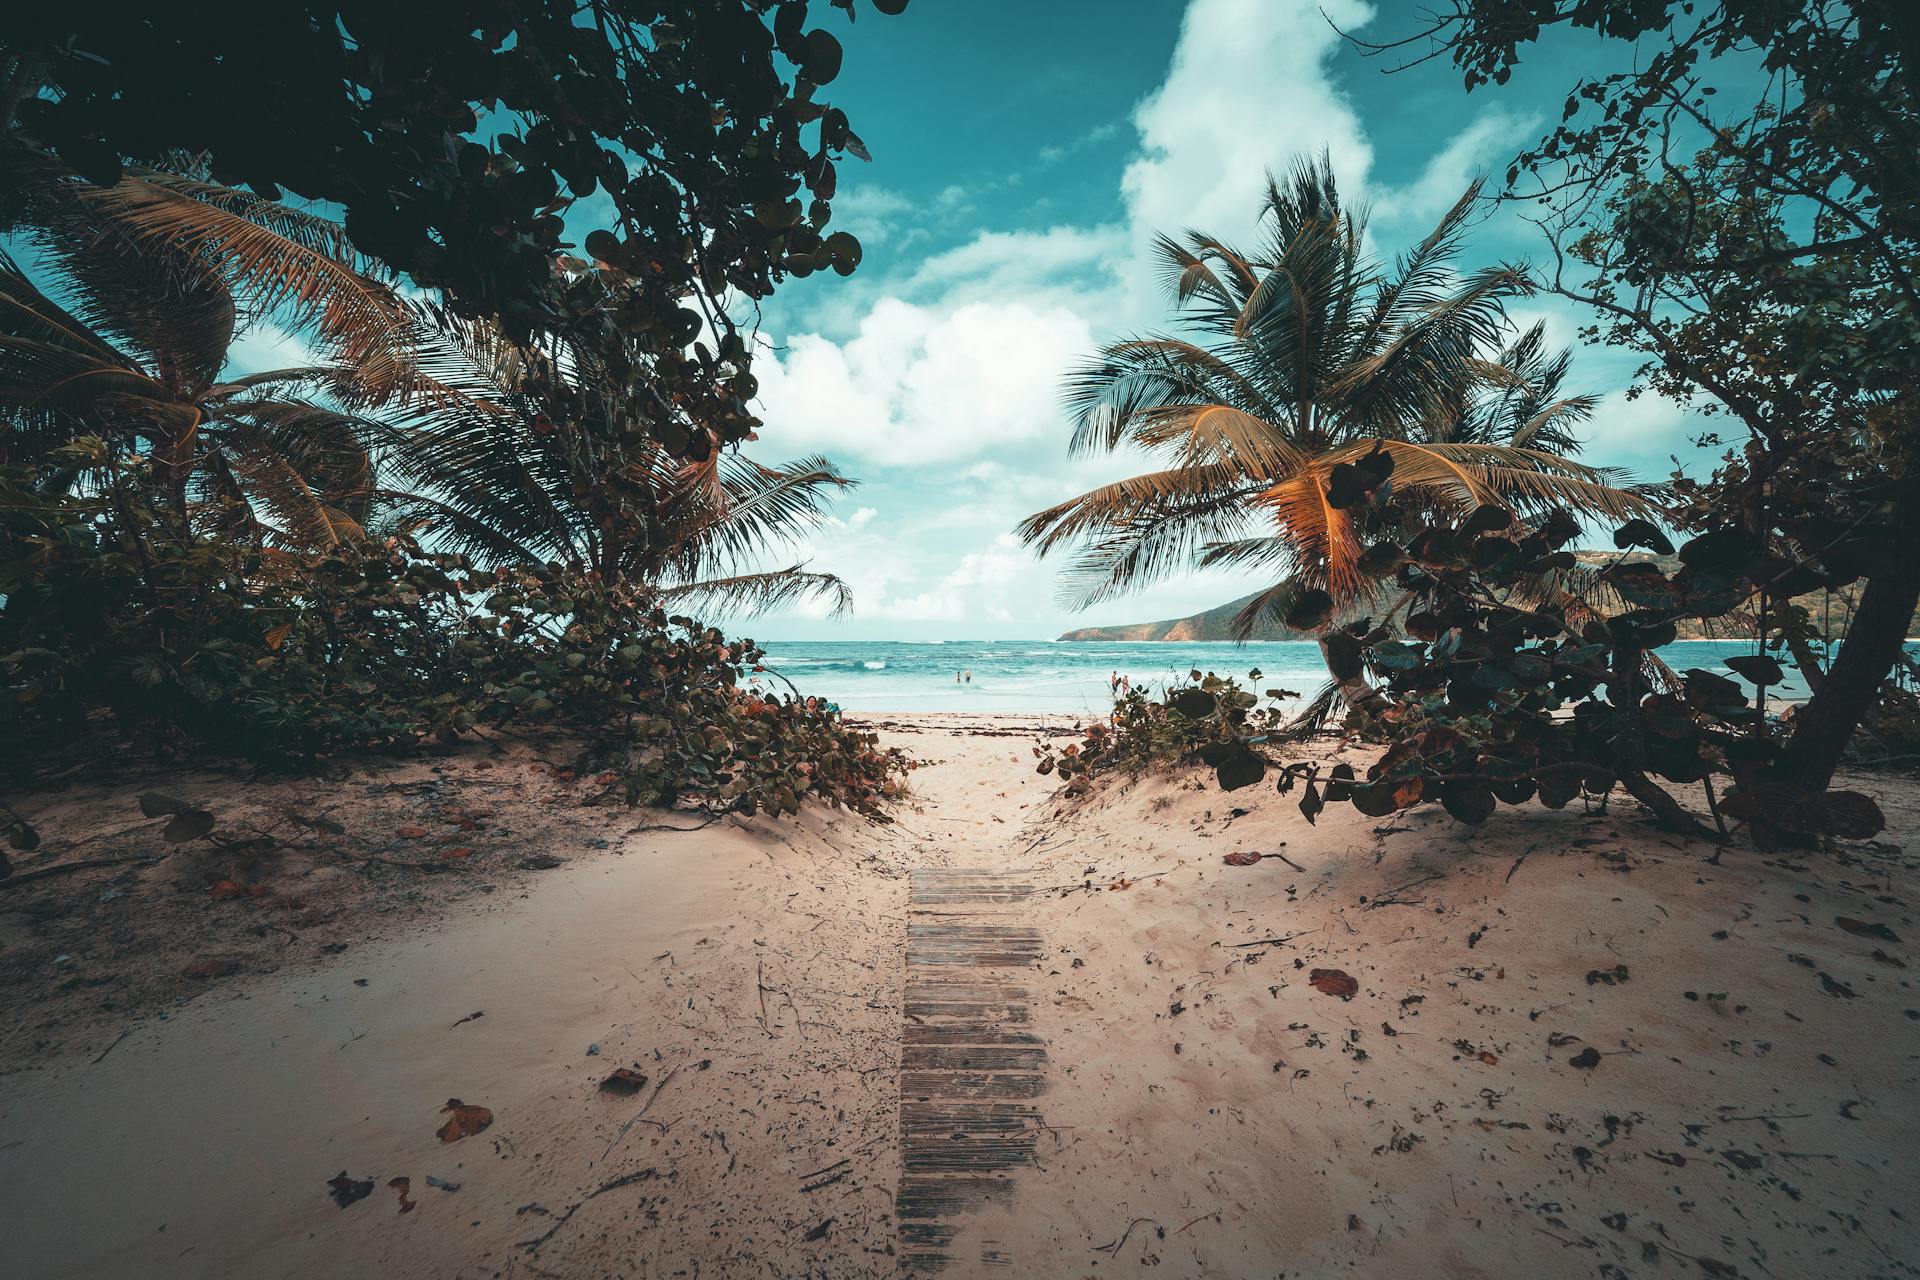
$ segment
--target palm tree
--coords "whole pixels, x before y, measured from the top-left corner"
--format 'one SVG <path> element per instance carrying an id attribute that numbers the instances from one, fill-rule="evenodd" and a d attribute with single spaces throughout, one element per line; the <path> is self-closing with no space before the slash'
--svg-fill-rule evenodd
<path id="1" fill-rule="evenodd" d="M 13 428 L 0 443 L 0 460 L 31 460 L 70 440 L 90 435 L 123 452 L 151 455 L 160 505 L 175 536 L 189 540 L 200 526 L 292 547 L 328 547 L 360 536 L 372 464 L 366 445 L 375 424 L 325 400 L 322 371 L 298 368 L 223 380 L 230 346 L 246 325 L 269 318 L 310 331 L 329 355 L 385 401 L 421 394 L 425 383 L 412 372 L 401 300 L 329 221 L 180 174 L 136 169 L 111 188 L 95 187 L 39 161 L 9 156 L 11 229 L 31 246 L 66 305 L 43 292 L 15 260 L 0 253 L 0 409 Z"/>
<path id="2" fill-rule="evenodd" d="M 757 567 L 823 519 L 834 496 L 854 483 L 818 456 L 769 467 L 736 450 L 710 449 L 695 463 L 669 452 L 649 433 L 621 433 L 605 411 L 623 398 L 607 391 L 609 372 L 593 350 L 555 337 L 541 347 L 518 346 L 488 322 L 462 319 L 438 308 L 415 305 L 414 359 L 442 394 L 388 420 L 379 451 L 384 468 L 406 487 L 383 495 L 395 519 L 431 527 L 435 544 L 495 562 L 560 562 L 607 582 L 645 585 L 671 606 L 738 614 L 760 612 L 809 598 L 827 597 L 836 613 L 850 607 L 850 595 L 841 579 L 797 564 L 768 571 Z M 336 392 L 351 401 L 356 389 L 346 382 Z"/>
<path id="3" fill-rule="evenodd" d="M 1622 519 L 1650 510 L 1644 493 L 1617 485 L 1618 474 L 1572 461 L 1572 428 L 1593 411 L 1592 399 L 1560 395 L 1567 358 L 1547 355 L 1538 328 L 1508 344 L 1504 303 L 1527 289 L 1520 269 L 1504 266 L 1461 276 L 1453 265 L 1479 189 L 1475 183 L 1426 238 L 1386 271 L 1364 253 L 1364 215 L 1344 207 L 1325 157 L 1267 185 L 1262 250 L 1250 255 L 1202 232 L 1158 239 L 1155 246 L 1183 331 L 1115 341 L 1067 383 L 1075 453 L 1137 450 L 1164 462 L 1163 467 L 1103 486 L 1028 517 L 1019 532 L 1043 554 L 1077 545 L 1067 598 L 1082 607 L 1188 567 L 1232 564 L 1258 567 L 1274 579 L 1234 621 L 1243 640 L 1263 617 L 1280 617 L 1308 591 L 1325 591 L 1337 612 L 1353 612 L 1377 593 L 1381 566 L 1365 543 L 1384 520 L 1460 515 L 1484 505 L 1504 506 L 1523 518 L 1557 507 Z M 1336 493 L 1362 468 L 1377 476 L 1391 464 L 1390 502 L 1384 512 L 1364 513 Z M 1351 668 L 1334 672 L 1350 704 L 1371 692 Z"/>
<path id="4" fill-rule="evenodd" d="M 320 549 L 362 537 L 367 522 L 430 528 L 439 545 L 517 562 L 557 560 L 652 589 L 671 604 L 749 613 L 824 594 L 841 611 L 851 602 L 840 579 L 797 566 L 764 572 L 754 566 L 822 515 L 831 493 L 851 483 L 819 457 L 771 468 L 716 449 L 690 465 L 618 425 L 623 392 L 602 354 L 557 334 L 540 347 L 511 343 L 495 327 L 401 298 L 382 264 L 355 252 L 338 223 L 179 173 L 137 168 L 111 189 L 91 186 L 42 158 L 21 156 L 0 199 L 73 310 L 46 295 L 17 263 L 0 253 L 0 413 L 13 427 L 0 441 L 0 461 L 36 458 L 81 435 L 152 456 L 160 505 L 183 543 L 202 530 L 295 549 Z M 325 363 L 222 380 L 230 344 L 246 323 L 268 318 L 314 335 Z M 644 367 L 652 355 L 637 339 L 624 367 Z"/>

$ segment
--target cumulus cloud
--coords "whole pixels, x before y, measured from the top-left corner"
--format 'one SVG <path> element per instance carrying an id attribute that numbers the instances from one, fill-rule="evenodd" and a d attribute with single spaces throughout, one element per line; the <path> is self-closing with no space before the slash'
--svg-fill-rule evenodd
<path id="1" fill-rule="evenodd" d="M 1610 459 L 1621 458 L 1640 464 L 1640 471 L 1658 471 L 1657 463 L 1673 455 L 1685 461 L 1699 453 L 1692 442 L 1706 433 L 1724 429 L 1724 422 L 1717 423 L 1666 397 L 1645 393 L 1630 398 L 1625 391 L 1613 391 L 1603 396 L 1595 412 L 1589 434 L 1594 448 Z"/>
<path id="2" fill-rule="evenodd" d="M 1351 30 L 1370 19 L 1373 10 L 1359 0 L 1193 0 L 1186 12 L 1167 78 L 1135 111 L 1141 149 L 1122 177 L 1132 250 L 1128 280 L 1135 309 L 1151 316 L 1160 304 L 1149 273 L 1141 270 L 1154 233 L 1200 227 L 1233 241 L 1251 233 L 1267 173 L 1304 154 L 1327 152 L 1337 175 L 1350 184 L 1365 183 L 1374 154 L 1352 104 L 1330 78 L 1326 65 L 1342 39 L 1332 24 Z"/>
<path id="3" fill-rule="evenodd" d="M 1085 319 L 1062 307 L 1038 309 L 1026 303 L 965 303 L 949 309 L 885 298 L 864 317 L 854 338 L 840 343 L 812 333 L 793 337 L 783 358 L 760 363 L 765 438 L 777 452 L 820 451 L 834 457 L 888 467 L 923 467 L 955 463 L 1058 437 L 1058 388 L 1060 372 L 1089 350 L 1094 340 Z"/>
<path id="4" fill-rule="evenodd" d="M 1435 221 L 1451 207 L 1476 178 L 1487 175 L 1496 190 L 1504 174 L 1493 170 L 1504 167 L 1515 150 L 1514 138 L 1534 136 L 1544 118 L 1534 113 L 1520 114 L 1497 107 L 1484 108 L 1472 123 L 1429 159 L 1419 176 L 1406 186 L 1386 189 L 1373 201 L 1373 212 L 1383 220 L 1417 220 L 1423 224 Z"/>

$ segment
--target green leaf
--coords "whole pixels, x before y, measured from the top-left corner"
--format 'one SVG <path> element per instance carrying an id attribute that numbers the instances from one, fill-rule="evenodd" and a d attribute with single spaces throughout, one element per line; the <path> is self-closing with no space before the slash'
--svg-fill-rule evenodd
<path id="1" fill-rule="evenodd" d="M 195 810 L 195 806 L 177 798 L 154 792 L 143 792 L 138 797 L 138 804 L 144 816 L 151 818 L 178 814 Z"/>
<path id="2" fill-rule="evenodd" d="M 1298 594 L 1288 608 L 1284 618 L 1285 624 L 1292 629 L 1304 631 L 1316 630 L 1325 625 L 1331 617 L 1334 605 L 1330 593 L 1318 588 L 1312 588 Z"/>

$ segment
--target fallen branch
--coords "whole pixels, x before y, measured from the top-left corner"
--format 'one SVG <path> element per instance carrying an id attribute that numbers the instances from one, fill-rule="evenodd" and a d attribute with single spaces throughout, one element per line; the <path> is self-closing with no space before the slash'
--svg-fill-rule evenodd
<path id="1" fill-rule="evenodd" d="M 1217 1216 L 1221 1210 L 1216 1209 L 1191 1220 L 1173 1233 L 1175 1235 L 1183 1234 L 1189 1229 L 1200 1222 Z"/>
<path id="2" fill-rule="evenodd" d="M 1126 1243 L 1134 1227 L 1143 1223 L 1153 1223 L 1157 1221 L 1150 1218 L 1141 1217 L 1132 1219 L 1119 1239 L 1106 1245 L 1095 1247 L 1095 1252 L 1108 1252 L 1117 1257 L 1119 1251 Z"/>
<path id="3" fill-rule="evenodd" d="M 1525 860 L 1538 846 L 1537 842 L 1529 846 L 1515 860 L 1505 878 L 1505 882 L 1510 883 L 1514 875 Z"/>
<path id="4" fill-rule="evenodd" d="M 1384 894 L 1375 897 L 1364 905 L 1370 910 L 1378 907 L 1390 905 L 1417 905 L 1425 899 L 1409 901 L 1398 898 L 1397 895 L 1406 890 L 1444 878 L 1438 873 L 1433 873 L 1395 887 Z"/>
<path id="5" fill-rule="evenodd" d="M 101 1062 L 123 1041 L 130 1035 L 130 1030 L 123 1030 L 117 1038 L 99 1055 L 93 1060 L 93 1064 L 97 1065 Z"/>
<path id="6" fill-rule="evenodd" d="M 620 1188 L 657 1177 L 657 1169 L 651 1167 L 609 1180 L 566 1209 L 542 1235 L 533 1239 L 517 1242 L 519 1246 L 525 1248 L 530 1252 L 537 1252 L 584 1204 L 601 1195 Z"/>
<path id="7" fill-rule="evenodd" d="M 644 1105 L 636 1115 L 623 1124 L 603 1154 L 603 1160 L 609 1156 L 613 1150 L 635 1124 L 643 1122 L 658 1125 L 663 1133 L 667 1131 L 667 1125 L 661 1122 L 646 1119 L 646 1114 L 662 1091 L 681 1069 L 677 1064 L 658 1083 Z"/>
<path id="8" fill-rule="evenodd" d="M 0 888 L 8 888 L 32 881 L 65 873 L 131 863 L 151 864 L 161 859 L 142 855 L 126 855 L 57 864 L 15 874 L 0 881 Z"/>

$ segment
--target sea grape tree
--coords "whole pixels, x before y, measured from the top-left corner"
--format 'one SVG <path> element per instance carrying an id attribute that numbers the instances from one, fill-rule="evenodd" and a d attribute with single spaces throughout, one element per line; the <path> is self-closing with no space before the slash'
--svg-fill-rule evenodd
<path id="1" fill-rule="evenodd" d="M 0 9 L 0 214 L 19 179 L 49 159 L 102 188 L 115 186 L 127 164 L 166 166 L 190 156 L 218 183 L 337 205 L 353 245 L 446 297 L 462 315 L 497 318 L 518 340 L 561 331 L 622 356 L 641 337 L 646 355 L 621 371 L 633 388 L 614 417 L 621 432 L 650 435 L 696 458 L 753 430 L 751 350 L 728 304 L 765 298 L 783 277 L 854 270 L 862 251 L 852 234 L 828 227 L 841 162 L 868 154 L 845 113 L 825 97 L 841 70 L 842 45 L 819 19 L 829 6 L 854 17 L 854 1 L 760 0 L 334 0 L 208 0 L 193 5 L 13 4 Z M 879 13 L 900 13 L 906 0 L 874 0 Z"/>

